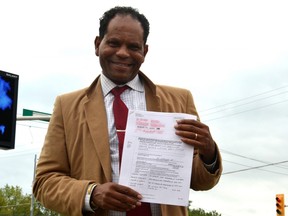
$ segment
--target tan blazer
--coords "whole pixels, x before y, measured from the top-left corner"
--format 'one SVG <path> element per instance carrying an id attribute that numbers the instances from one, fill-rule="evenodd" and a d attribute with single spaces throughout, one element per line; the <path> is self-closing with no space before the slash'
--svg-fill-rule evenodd
<path id="1" fill-rule="evenodd" d="M 54 106 L 54 110 L 50 122 L 42 151 L 37 165 L 36 176 L 33 188 L 33 192 L 36 198 L 46 207 L 55 211 L 68 215 L 94 215 L 90 213 L 83 213 L 84 200 L 88 184 L 93 182 L 100 183 L 111 182 L 111 167 L 109 143 L 109 139 L 104 102 L 99 75 L 89 88 L 84 89 L 63 95 L 57 97 Z M 141 72 L 139 72 L 140 79 L 144 82 L 147 107 L 148 111 L 169 112 L 177 112 L 193 114 L 198 116 L 194 104 L 190 91 L 183 89 L 164 86 L 156 86 Z M 215 186 L 219 180 L 222 170 L 221 156 L 218 150 L 219 168 L 215 174 L 211 174 L 205 169 L 197 151 L 195 150 L 192 173 L 191 188 L 195 190 L 208 190 Z M 162 216 L 181 216 L 188 215 L 187 211 L 187 207 L 161 205 Z M 101 216 L 108 215 L 108 211 L 100 209 L 94 214 Z"/>

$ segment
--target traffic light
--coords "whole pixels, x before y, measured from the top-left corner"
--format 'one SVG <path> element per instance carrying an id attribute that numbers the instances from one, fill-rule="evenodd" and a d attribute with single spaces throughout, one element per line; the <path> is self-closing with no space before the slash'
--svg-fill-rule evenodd
<path id="1" fill-rule="evenodd" d="M 10 73 L 3 71 L 0 70 L 0 149 L 14 149 L 15 143 L 16 116 L 17 107 L 18 85 L 19 76 L 15 74 Z"/>
<path id="2" fill-rule="evenodd" d="M 284 198 L 284 194 L 276 194 L 276 215 L 278 216 L 282 215 L 280 216 L 285 216 L 285 207 Z"/>

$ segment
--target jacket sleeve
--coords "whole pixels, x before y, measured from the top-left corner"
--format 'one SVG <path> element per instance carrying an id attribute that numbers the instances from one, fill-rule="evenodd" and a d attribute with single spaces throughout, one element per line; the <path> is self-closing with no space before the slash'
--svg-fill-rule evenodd
<path id="1" fill-rule="evenodd" d="M 210 173 L 206 168 L 196 148 L 194 151 L 193 164 L 191 180 L 191 189 L 196 190 L 208 190 L 212 188 L 219 182 L 222 171 L 222 161 L 220 153 L 217 146 L 217 158 L 216 167 L 217 167 L 214 173 Z"/>
<path id="2" fill-rule="evenodd" d="M 58 96 L 55 101 L 53 114 L 51 118 L 43 147 L 37 166 L 35 180 L 33 186 L 33 192 L 37 200 L 38 200 L 47 208 L 64 214 L 73 215 L 81 215 L 82 213 L 83 201 L 86 194 L 86 190 L 90 182 L 86 180 L 77 180 L 70 177 L 70 166 L 66 146 L 64 124 L 61 105 L 61 97 Z"/>
<path id="3" fill-rule="evenodd" d="M 196 190 L 208 190 L 212 188 L 218 183 L 222 173 L 222 161 L 220 152 L 216 143 L 215 143 L 217 150 L 217 156 L 216 169 L 214 173 L 211 173 L 206 169 L 197 149 L 194 149 L 193 163 L 192 170 L 191 183 L 190 185 L 191 189 Z M 200 119 L 195 106 L 192 95 L 190 91 L 188 91 L 187 96 L 187 112 L 196 115 L 199 121 L 200 121 Z"/>

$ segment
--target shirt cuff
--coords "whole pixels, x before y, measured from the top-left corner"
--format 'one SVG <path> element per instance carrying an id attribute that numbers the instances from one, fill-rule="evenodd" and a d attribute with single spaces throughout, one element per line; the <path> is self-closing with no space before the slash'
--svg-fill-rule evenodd
<path id="1" fill-rule="evenodd" d="M 91 207 L 90 202 L 91 196 L 94 189 L 97 185 L 96 183 L 93 183 L 89 185 L 87 189 L 86 195 L 85 196 L 84 207 L 84 211 L 94 212 L 94 211 Z"/>
<path id="2" fill-rule="evenodd" d="M 214 162 L 210 164 L 207 164 L 203 162 L 204 166 L 209 172 L 213 172 L 217 162 L 218 158 L 218 154 L 217 153 L 214 161 Z"/>

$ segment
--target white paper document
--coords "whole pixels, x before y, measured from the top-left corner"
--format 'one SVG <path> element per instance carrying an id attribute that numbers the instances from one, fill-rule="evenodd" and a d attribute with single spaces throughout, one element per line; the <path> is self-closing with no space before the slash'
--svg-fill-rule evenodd
<path id="1" fill-rule="evenodd" d="M 152 203 L 167 204 L 172 205 L 187 206 L 189 201 L 189 194 L 194 148 L 182 142 L 179 136 L 176 135 L 174 126 L 177 119 L 197 119 L 194 115 L 179 113 L 169 113 L 129 110 L 126 129 L 123 151 L 119 183 L 127 186 L 139 192 L 143 197 L 142 201 Z"/>

